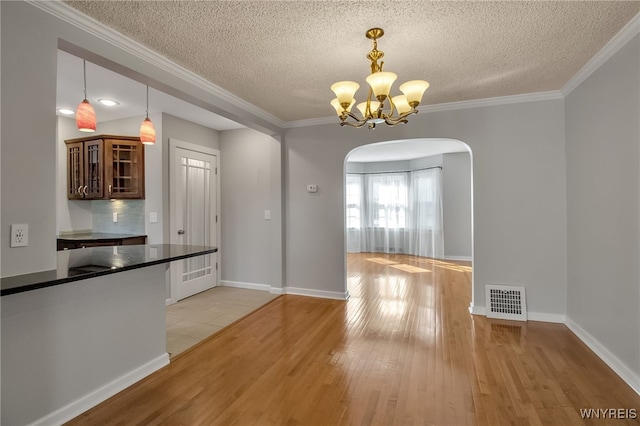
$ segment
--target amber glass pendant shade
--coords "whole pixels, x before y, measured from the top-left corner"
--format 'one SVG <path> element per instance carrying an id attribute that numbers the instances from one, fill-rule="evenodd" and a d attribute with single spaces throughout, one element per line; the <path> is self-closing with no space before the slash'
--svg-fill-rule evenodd
<path id="1" fill-rule="evenodd" d="M 96 115 L 94 109 L 87 99 L 84 99 L 80 104 L 77 109 L 76 114 L 76 121 L 78 130 L 84 132 L 96 132 Z"/>
<path id="2" fill-rule="evenodd" d="M 156 140 L 156 134 L 154 126 L 151 120 L 147 116 L 141 124 L 140 131 L 140 141 L 144 144 L 155 144 Z"/>

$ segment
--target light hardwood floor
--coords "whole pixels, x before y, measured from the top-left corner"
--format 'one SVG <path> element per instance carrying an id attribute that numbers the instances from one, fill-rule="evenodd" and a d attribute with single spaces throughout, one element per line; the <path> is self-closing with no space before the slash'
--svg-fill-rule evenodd
<path id="1" fill-rule="evenodd" d="M 170 365 L 73 420 L 70 424 L 257 425 L 421 424 L 436 425 L 615 425 L 638 424 L 638 419 L 604 420 L 581 420 L 580 408 L 619 408 L 640 410 L 640 397 L 562 324 L 496 321 L 468 314 L 471 272 L 468 264 L 394 255 L 349 255 L 348 278 L 351 297 L 348 302 L 287 295 L 278 298 L 173 360 Z"/>

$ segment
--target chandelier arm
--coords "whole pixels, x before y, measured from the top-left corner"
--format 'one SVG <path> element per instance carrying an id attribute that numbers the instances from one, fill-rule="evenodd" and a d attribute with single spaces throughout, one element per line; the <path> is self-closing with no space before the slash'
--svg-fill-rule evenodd
<path id="1" fill-rule="evenodd" d="M 389 94 L 388 98 L 390 106 L 390 111 L 388 115 L 390 117 L 392 117 L 395 109 L 397 112 L 397 109 L 394 104 L 391 96 Z M 400 117 L 400 113 L 399 115 L 398 119 Z"/>
<path id="2" fill-rule="evenodd" d="M 341 117 L 342 122 L 339 124 L 344 125 L 348 125 L 354 127 L 361 127 L 368 122 L 367 118 L 360 120 L 357 116 L 352 113 L 348 111 L 344 111 L 343 116 L 344 118 Z M 352 118 L 355 122 L 355 123 L 348 121 L 347 120 L 348 117 Z"/>
<path id="3" fill-rule="evenodd" d="M 366 121 L 354 123 L 354 122 L 347 121 L 343 121 L 339 124 L 342 126 L 348 126 L 358 128 L 363 126 L 367 123 Z"/>
<path id="4" fill-rule="evenodd" d="M 408 123 L 408 121 L 406 118 L 394 120 L 393 119 L 389 119 L 389 117 L 385 117 L 385 123 L 388 125 L 393 126 L 402 123 Z"/>
<path id="5" fill-rule="evenodd" d="M 395 118 L 389 116 L 385 116 L 385 123 L 389 125 L 394 125 L 402 123 L 408 123 L 407 117 L 410 115 L 415 114 L 418 112 L 415 108 L 413 110 L 406 112 Z"/>

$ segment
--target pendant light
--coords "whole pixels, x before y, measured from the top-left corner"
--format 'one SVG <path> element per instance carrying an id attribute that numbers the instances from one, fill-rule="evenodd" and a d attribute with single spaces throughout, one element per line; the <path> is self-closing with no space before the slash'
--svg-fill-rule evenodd
<path id="1" fill-rule="evenodd" d="M 84 132 L 96 132 L 96 115 L 94 109 L 87 99 L 86 90 L 86 61 L 83 59 L 84 92 L 84 100 L 81 102 L 76 111 L 76 121 L 78 130 Z"/>
<path id="2" fill-rule="evenodd" d="M 141 124 L 140 131 L 140 141 L 144 144 L 155 144 L 156 136 L 155 129 L 152 122 L 148 116 L 148 106 L 149 102 L 148 100 L 149 88 L 147 84 L 146 91 L 146 117 Z"/>

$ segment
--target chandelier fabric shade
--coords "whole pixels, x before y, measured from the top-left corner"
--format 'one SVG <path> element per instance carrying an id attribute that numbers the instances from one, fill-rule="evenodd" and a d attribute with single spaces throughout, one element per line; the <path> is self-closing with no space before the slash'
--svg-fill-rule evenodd
<path id="1" fill-rule="evenodd" d="M 78 130 L 84 132 L 95 132 L 96 130 L 97 120 L 94 108 L 87 99 L 86 88 L 86 61 L 83 59 L 83 81 L 84 99 L 79 105 L 76 111 L 76 122 Z"/>
<path id="2" fill-rule="evenodd" d="M 148 101 L 149 93 L 149 88 L 147 84 L 146 89 L 146 118 L 142 122 L 140 128 L 140 141 L 144 144 L 150 145 L 155 144 L 156 140 L 156 132 L 154 126 L 152 122 L 148 116 L 148 109 L 149 99 Z"/>
<path id="3" fill-rule="evenodd" d="M 349 81 L 340 81 L 335 83 L 330 87 L 337 97 L 330 102 L 340 119 L 340 126 L 363 127 L 366 123 L 371 130 L 378 124 L 385 123 L 392 126 L 408 122 L 407 117 L 418 112 L 417 107 L 421 103 L 424 93 L 430 85 L 426 80 L 413 80 L 403 83 L 399 88 L 403 94 L 391 97 L 391 89 L 398 76 L 392 72 L 387 72 L 382 69 L 384 62 L 378 62 L 385 54 L 377 49 L 377 39 L 384 35 L 384 31 L 379 28 L 372 28 L 365 33 L 366 37 L 372 40 L 373 47 L 367 56 L 371 63 L 371 73 L 365 79 L 369 86 L 368 95 L 365 102 L 358 103 L 357 108 L 362 116 L 358 116 L 351 112 L 352 106 L 356 103 L 355 94 L 360 86 L 357 82 Z"/>

